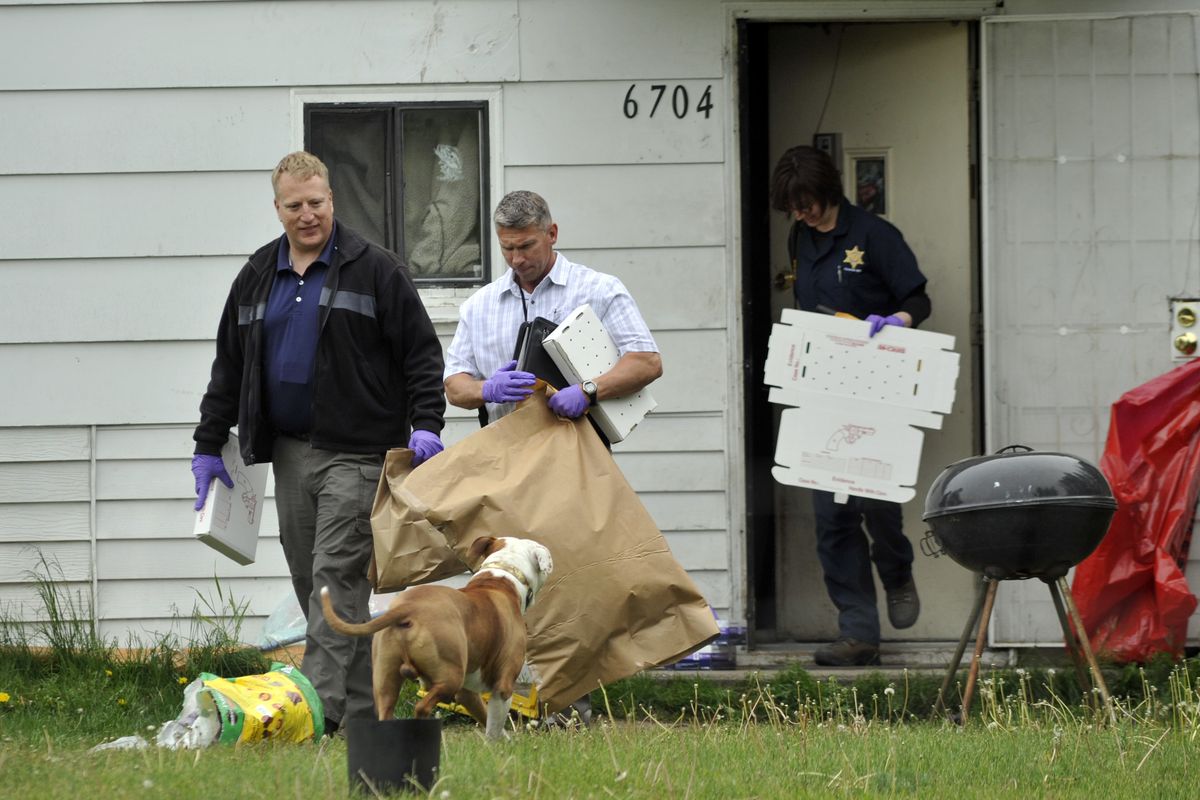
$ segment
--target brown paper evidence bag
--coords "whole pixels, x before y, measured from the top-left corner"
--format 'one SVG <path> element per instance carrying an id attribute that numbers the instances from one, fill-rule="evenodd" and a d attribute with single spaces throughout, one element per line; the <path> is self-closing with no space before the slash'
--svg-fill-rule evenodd
<path id="1" fill-rule="evenodd" d="M 539 698 L 554 712 L 600 686 L 652 667 L 669 664 L 705 645 L 719 634 L 712 611 L 685 570 L 675 561 L 661 532 L 587 421 L 558 418 L 548 407 L 542 383 L 538 390 L 512 413 L 474 433 L 413 470 L 410 450 L 399 449 L 388 452 L 371 516 L 374 539 L 373 581 L 377 592 L 388 592 L 466 572 L 464 556 L 478 536 L 514 536 L 539 541 L 552 551 L 554 571 L 525 616 L 529 635 L 527 659 L 537 678 Z"/>

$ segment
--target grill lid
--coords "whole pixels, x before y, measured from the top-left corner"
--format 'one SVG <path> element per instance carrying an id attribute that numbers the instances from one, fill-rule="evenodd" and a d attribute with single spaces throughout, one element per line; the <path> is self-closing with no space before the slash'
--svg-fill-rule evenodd
<path id="1" fill-rule="evenodd" d="M 1064 506 L 1115 509 L 1117 505 L 1107 480 L 1095 466 L 1071 454 L 1035 451 L 1020 445 L 1005 448 L 996 454 L 964 459 L 949 465 L 933 483 L 926 497 L 924 520 L 970 511 L 1019 506 Z"/>

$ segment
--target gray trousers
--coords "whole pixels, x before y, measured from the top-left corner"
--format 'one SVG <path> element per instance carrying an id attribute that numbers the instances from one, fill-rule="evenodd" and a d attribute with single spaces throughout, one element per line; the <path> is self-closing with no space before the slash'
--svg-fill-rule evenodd
<path id="1" fill-rule="evenodd" d="M 281 542 L 299 604 L 307 619 L 305 650 L 301 671 L 312 683 L 323 704 L 325 718 L 338 722 L 351 717 L 374 717 L 370 656 L 370 637 L 347 637 L 332 631 L 324 619 L 320 597 L 321 588 L 328 585 L 334 607 L 345 621 L 360 622 L 369 619 L 367 570 L 373 547 L 370 514 L 382 467 L 383 455 L 366 455 L 314 449 L 305 441 L 280 435 L 274 443 L 273 466 Z"/>

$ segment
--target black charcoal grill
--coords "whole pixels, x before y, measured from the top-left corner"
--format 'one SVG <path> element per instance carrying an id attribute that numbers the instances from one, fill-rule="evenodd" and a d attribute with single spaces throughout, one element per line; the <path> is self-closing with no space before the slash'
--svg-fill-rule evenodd
<path id="1" fill-rule="evenodd" d="M 973 609 L 942 686 L 937 705 L 944 708 L 946 694 L 977 622 L 975 655 L 970 668 L 960 720 L 966 720 L 997 588 L 1001 580 L 1039 578 L 1048 585 L 1064 634 L 1065 642 L 1080 675 L 1081 686 L 1090 691 L 1085 660 L 1112 716 L 1112 705 L 1065 578 L 1070 569 L 1094 551 L 1106 533 L 1117 506 L 1107 479 L 1094 465 L 1070 454 L 1034 451 L 1025 446 L 1010 446 L 993 455 L 970 458 L 951 464 L 935 479 L 927 495 L 923 518 L 931 528 L 922 548 L 928 555 L 948 554 L 953 560 L 983 577 Z"/>
<path id="2" fill-rule="evenodd" d="M 932 484 L 927 496 L 923 518 L 930 526 L 935 542 L 956 562 L 993 580 L 1039 578 L 1056 580 L 1089 555 L 1104 537 L 1117 506 L 1107 480 L 1097 468 L 1080 458 L 1062 453 L 1033 451 L 1028 448 L 1007 448 L 998 454 L 961 460 L 947 467 Z"/>

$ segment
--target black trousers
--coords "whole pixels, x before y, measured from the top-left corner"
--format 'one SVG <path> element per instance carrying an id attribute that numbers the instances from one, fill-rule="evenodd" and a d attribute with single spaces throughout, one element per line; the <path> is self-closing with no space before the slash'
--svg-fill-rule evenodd
<path id="1" fill-rule="evenodd" d="M 838 624 L 840 636 L 875 644 L 880 641 L 880 624 L 875 586 L 871 568 L 874 564 L 885 590 L 899 588 L 912 576 L 913 548 L 903 531 L 901 506 L 896 503 L 850 496 L 845 504 L 836 503 L 831 492 L 813 491 L 818 558 L 823 569 L 827 593 L 839 611 Z"/>

